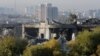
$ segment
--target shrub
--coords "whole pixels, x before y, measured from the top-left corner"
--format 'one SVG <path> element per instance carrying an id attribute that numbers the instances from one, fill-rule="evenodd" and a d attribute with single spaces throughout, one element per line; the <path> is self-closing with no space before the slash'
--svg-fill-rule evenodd
<path id="1" fill-rule="evenodd" d="M 72 56 L 75 56 L 77 53 L 77 56 L 80 55 L 78 56 L 83 55 L 85 55 L 90 56 L 90 55 L 95 53 L 97 49 L 97 47 L 100 43 L 100 28 L 96 27 L 98 28 L 93 29 L 93 31 L 91 32 L 86 31 L 79 33 L 79 34 L 74 42 L 73 42 L 69 44 L 71 52 L 70 50 L 69 54 L 72 55 L 73 52 L 75 54 Z"/>
<path id="2" fill-rule="evenodd" d="M 0 56 L 11 56 L 12 55 L 12 51 L 15 46 L 15 39 L 11 37 L 6 37 L 0 40 Z"/>
<path id="3" fill-rule="evenodd" d="M 9 36 L 7 36 L 1 39 L 0 40 L 0 56 L 16 56 L 22 54 L 22 53 L 25 48 L 27 44 L 25 40 L 17 39 L 13 37 Z"/>
<path id="4" fill-rule="evenodd" d="M 99 56 L 100 56 L 100 45 L 97 46 L 96 54 Z"/>
<path id="5" fill-rule="evenodd" d="M 24 51 L 23 56 L 61 56 L 62 54 L 60 50 L 59 45 L 57 41 L 58 40 L 53 39 L 51 40 L 46 42 L 40 45 L 34 45 L 27 47 Z"/>
<path id="6" fill-rule="evenodd" d="M 13 50 L 13 51 L 15 54 L 14 55 L 24 54 L 23 53 L 23 52 L 28 44 L 28 41 L 24 39 L 15 39 L 15 43 L 16 41 L 15 45 L 16 45 Z"/>
<path id="7" fill-rule="evenodd" d="M 40 45 L 37 45 L 28 47 L 27 48 L 24 52 L 23 56 L 54 56 L 52 54 L 52 50 L 48 48 L 44 47 Z"/>
<path id="8" fill-rule="evenodd" d="M 78 43 L 77 45 L 76 41 L 69 41 L 67 47 L 69 50 L 68 54 L 66 55 L 69 56 L 80 56 L 78 52 Z"/>
<path id="9" fill-rule="evenodd" d="M 47 42 L 45 42 L 44 46 L 54 50 L 57 49 L 57 50 L 61 48 L 60 47 L 58 41 L 54 39 L 52 39 Z"/>
<path id="10" fill-rule="evenodd" d="M 53 56 L 63 56 L 62 52 L 58 50 L 54 50 L 53 52 Z"/>

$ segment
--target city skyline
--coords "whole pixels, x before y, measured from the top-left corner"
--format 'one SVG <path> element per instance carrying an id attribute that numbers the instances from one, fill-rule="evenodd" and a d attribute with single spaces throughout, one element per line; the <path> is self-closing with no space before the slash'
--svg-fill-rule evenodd
<path id="1" fill-rule="evenodd" d="M 26 1 L 22 0 L 8 0 L 10 1 L 6 0 L 0 0 L 0 7 L 16 7 L 17 9 L 21 9 L 28 6 L 32 6 L 39 5 L 43 3 L 44 4 L 51 3 L 56 6 L 61 10 L 69 10 L 67 11 L 74 10 L 79 10 L 77 11 L 85 10 L 96 9 L 100 9 L 99 4 L 100 0 L 91 0 L 93 1 L 89 0 L 24 0 Z"/>

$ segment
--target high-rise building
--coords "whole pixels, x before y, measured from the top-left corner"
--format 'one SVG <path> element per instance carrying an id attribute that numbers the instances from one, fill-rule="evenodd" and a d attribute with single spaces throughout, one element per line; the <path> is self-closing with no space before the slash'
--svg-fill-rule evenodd
<path id="1" fill-rule="evenodd" d="M 52 18 L 52 4 L 48 3 L 50 4 L 47 4 L 47 20 L 53 19 Z"/>
<path id="2" fill-rule="evenodd" d="M 47 7 L 52 7 L 52 5 L 53 4 L 49 3 L 48 2 Z"/>
<path id="3" fill-rule="evenodd" d="M 58 15 L 58 8 L 56 7 L 52 7 L 52 19 L 57 19 Z"/>
<path id="4" fill-rule="evenodd" d="M 98 9 L 96 13 L 96 17 L 99 18 L 100 18 L 100 9 Z"/>
<path id="5" fill-rule="evenodd" d="M 89 18 L 95 18 L 96 16 L 96 10 L 89 10 Z"/>
<path id="6" fill-rule="evenodd" d="M 47 7 L 45 4 L 41 4 L 40 9 L 40 14 L 39 12 L 40 16 L 40 21 L 43 21 L 48 20 L 50 23 L 52 20 L 53 19 L 57 19 L 58 15 L 58 8 L 51 5 L 53 4 L 49 3 L 48 2 Z"/>
<path id="7" fill-rule="evenodd" d="M 31 6 L 32 7 L 27 7 L 25 8 L 25 12 L 27 16 L 33 16 L 35 13 L 35 7 Z"/>
<path id="8" fill-rule="evenodd" d="M 32 16 L 36 17 L 36 15 L 38 8 L 37 6 L 28 6 L 30 7 L 26 7 L 25 10 L 25 14 L 28 16 Z"/>
<path id="9" fill-rule="evenodd" d="M 50 21 L 52 21 L 52 19 L 57 19 L 58 15 L 58 8 L 57 7 L 53 7 L 52 4 L 47 4 L 47 19 Z"/>
<path id="10" fill-rule="evenodd" d="M 40 11 L 40 19 L 43 23 L 45 21 L 46 17 L 46 8 L 45 4 L 41 4 Z"/>

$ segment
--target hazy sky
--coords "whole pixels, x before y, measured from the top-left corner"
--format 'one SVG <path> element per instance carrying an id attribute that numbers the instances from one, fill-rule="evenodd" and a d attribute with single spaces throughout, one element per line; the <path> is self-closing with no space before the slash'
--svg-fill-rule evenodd
<path id="1" fill-rule="evenodd" d="M 78 10 L 87 10 L 87 9 L 99 9 L 100 8 L 100 0 L 0 0 L 0 5 L 1 7 L 14 7 L 15 6 L 15 3 L 16 3 L 16 6 L 17 8 L 22 8 L 22 7 L 31 6 L 33 5 L 34 6 L 34 5 L 38 5 L 42 3 L 52 3 L 54 6 L 58 6 L 60 10 L 70 10 L 71 9 L 71 10 L 77 10 L 78 9 Z M 15 2 L 16 1 L 16 2 Z"/>

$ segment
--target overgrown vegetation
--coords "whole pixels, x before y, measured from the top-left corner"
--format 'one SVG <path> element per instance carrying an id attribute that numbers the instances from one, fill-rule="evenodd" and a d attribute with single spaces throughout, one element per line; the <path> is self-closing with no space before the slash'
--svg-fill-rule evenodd
<path id="1" fill-rule="evenodd" d="M 0 41 L 0 56 L 20 56 L 18 55 L 22 54 L 22 56 L 91 56 L 89 55 L 94 56 L 100 56 L 100 27 L 96 27 L 98 28 L 92 29 L 94 30 L 90 32 L 86 30 L 87 31 L 80 32 L 76 38 L 76 39 L 75 41 L 71 41 L 67 42 L 69 44 L 67 45 L 66 45 L 68 50 L 70 50 L 69 52 L 65 52 L 68 54 L 64 55 L 63 53 L 60 48 L 61 48 L 58 41 L 54 39 L 52 39 L 48 41 L 41 44 L 35 45 L 27 45 L 27 41 L 25 40 L 20 39 L 9 36 L 5 37 L 6 38 L 1 38 Z"/>
<path id="2" fill-rule="evenodd" d="M 27 47 L 25 51 L 24 52 L 23 56 L 62 56 L 62 52 L 60 51 L 59 42 L 58 44 L 57 40 L 53 39 L 40 45 L 34 45 Z"/>
<path id="3" fill-rule="evenodd" d="M 69 54 L 69 56 L 83 56 L 81 55 L 85 56 L 83 55 L 88 56 L 93 55 L 91 54 L 98 56 L 96 55 L 100 55 L 99 53 L 100 47 L 99 49 L 100 41 L 100 28 L 98 27 L 94 29 L 93 30 L 92 32 L 86 31 L 79 33 L 79 34 L 76 39 L 75 41 L 71 41 L 69 44 L 71 50 Z M 73 53 L 73 54 L 72 55 L 72 53 Z"/>
<path id="4" fill-rule="evenodd" d="M 22 54 L 24 49 L 25 49 L 26 45 L 27 45 L 27 41 L 26 40 L 18 39 L 15 38 L 10 36 L 6 36 L 8 37 L 1 38 L 0 41 L 0 56 L 16 56 Z"/>

